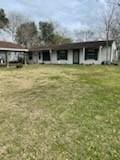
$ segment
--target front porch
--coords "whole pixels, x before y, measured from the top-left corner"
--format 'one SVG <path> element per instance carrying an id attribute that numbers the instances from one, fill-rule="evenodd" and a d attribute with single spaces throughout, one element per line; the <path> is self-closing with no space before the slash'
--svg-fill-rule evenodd
<path id="1" fill-rule="evenodd" d="M 28 53 L 27 60 L 28 64 L 59 64 L 96 64 L 100 63 L 101 48 L 83 48 L 81 49 L 67 49 L 51 50 L 44 50 L 36 51 L 32 51 Z"/>

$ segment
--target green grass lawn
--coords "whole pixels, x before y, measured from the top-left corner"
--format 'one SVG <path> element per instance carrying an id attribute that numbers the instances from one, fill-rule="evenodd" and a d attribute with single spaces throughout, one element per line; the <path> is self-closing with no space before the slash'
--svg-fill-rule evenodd
<path id="1" fill-rule="evenodd" d="M 90 66 L 48 65 L 36 65 L 34 66 L 28 66 L 22 69 L 17 69 L 9 68 L 11 69 L 0 68 L 0 160 L 120 160 L 120 66 Z"/>

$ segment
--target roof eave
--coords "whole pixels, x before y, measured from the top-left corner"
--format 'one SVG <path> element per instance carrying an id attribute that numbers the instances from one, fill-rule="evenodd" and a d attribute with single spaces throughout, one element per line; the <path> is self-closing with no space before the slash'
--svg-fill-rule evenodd
<path id="1" fill-rule="evenodd" d="M 10 51 L 23 52 L 28 52 L 30 50 L 26 49 L 21 49 L 17 48 L 19 49 L 15 48 L 0 48 L 1 51 Z"/>

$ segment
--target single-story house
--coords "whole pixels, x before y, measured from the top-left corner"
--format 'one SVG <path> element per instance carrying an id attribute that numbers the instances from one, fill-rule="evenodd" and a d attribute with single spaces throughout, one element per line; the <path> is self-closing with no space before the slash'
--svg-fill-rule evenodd
<path id="1" fill-rule="evenodd" d="M 29 51 L 27 55 L 27 62 L 30 64 L 42 63 L 49 64 L 100 64 L 104 62 L 109 62 L 111 63 L 118 60 L 118 56 L 117 49 L 115 41 L 111 40 L 108 42 L 108 46 L 107 48 L 106 41 L 95 41 L 87 42 L 73 43 L 65 44 L 50 46 L 46 47 L 34 48 L 29 49 Z"/>
<path id="2" fill-rule="evenodd" d="M 10 42 L 0 41 L 0 65 L 8 65 L 9 62 L 14 61 L 18 61 L 18 60 L 20 57 L 24 59 L 25 61 L 25 53 L 28 52 L 28 49 L 23 48 L 21 45 Z"/>
<path id="3" fill-rule="evenodd" d="M 21 45 L 9 42 L 0 41 L 0 64 L 4 65 L 8 65 L 10 61 L 18 61 L 19 58 L 22 58 L 24 62 L 24 63 L 33 64 L 100 64 L 107 61 L 111 63 L 118 60 L 118 54 L 116 44 L 115 42 L 111 40 L 111 41 L 108 42 L 108 48 L 107 50 L 106 41 L 93 41 L 89 42 L 71 43 L 67 44 L 55 45 L 44 47 L 35 48 L 27 49 L 23 48 Z"/>

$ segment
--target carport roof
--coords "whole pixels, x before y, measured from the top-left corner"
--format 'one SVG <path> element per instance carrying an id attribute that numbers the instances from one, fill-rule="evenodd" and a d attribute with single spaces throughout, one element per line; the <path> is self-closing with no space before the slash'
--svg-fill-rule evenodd
<path id="1" fill-rule="evenodd" d="M 26 49 L 20 45 L 15 43 L 3 41 L 0 41 L 0 50 L 9 51 L 29 51 Z"/>

